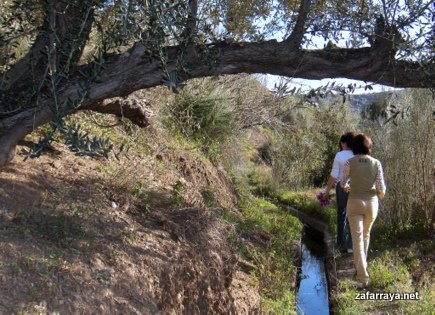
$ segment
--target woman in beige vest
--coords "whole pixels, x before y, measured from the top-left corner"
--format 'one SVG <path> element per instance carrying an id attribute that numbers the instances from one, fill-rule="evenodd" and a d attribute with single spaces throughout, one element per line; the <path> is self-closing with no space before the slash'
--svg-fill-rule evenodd
<path id="1" fill-rule="evenodd" d="M 385 186 L 382 167 L 380 161 L 370 156 L 372 146 L 372 142 L 370 138 L 363 134 L 359 134 L 352 140 L 352 151 L 356 155 L 345 163 L 341 180 L 341 184 L 346 190 L 350 191 L 347 206 L 347 214 L 352 238 L 354 259 L 355 266 L 357 271 L 356 278 L 365 288 L 368 285 L 369 277 L 367 270 L 367 257 L 371 228 L 377 216 L 379 203 L 378 200 L 384 197 L 386 188 Z"/>

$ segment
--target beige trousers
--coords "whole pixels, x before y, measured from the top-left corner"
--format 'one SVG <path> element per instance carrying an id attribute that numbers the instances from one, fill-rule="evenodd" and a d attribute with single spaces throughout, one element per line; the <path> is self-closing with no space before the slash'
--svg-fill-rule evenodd
<path id="1" fill-rule="evenodd" d="M 369 275 L 367 271 L 367 256 L 370 238 L 370 231 L 378 213 L 378 198 L 364 199 L 349 199 L 347 205 L 347 213 L 351 234 L 353 246 L 354 263 L 357 271 L 356 280 L 366 285 L 368 284 L 369 279 Z"/>

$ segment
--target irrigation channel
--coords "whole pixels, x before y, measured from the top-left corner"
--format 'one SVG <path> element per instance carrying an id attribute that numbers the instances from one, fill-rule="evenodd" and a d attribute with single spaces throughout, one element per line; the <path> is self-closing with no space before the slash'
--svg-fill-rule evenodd
<path id="1" fill-rule="evenodd" d="M 299 283 L 296 296 L 296 308 L 297 314 L 312 315 L 316 315 L 333 314 L 336 304 L 334 300 L 329 297 L 329 292 L 336 290 L 337 279 L 334 255 L 334 242 L 328 228 L 327 224 L 311 217 L 292 207 L 282 204 L 279 205 L 291 214 L 299 218 L 304 225 L 301 246 L 301 269 L 299 277 Z"/>
<path id="2" fill-rule="evenodd" d="M 306 225 L 303 230 L 303 234 L 301 248 L 301 268 L 299 278 L 300 279 L 296 297 L 296 310 L 298 314 L 315 315 L 329 315 L 328 283 L 325 268 L 325 247 L 321 239 L 318 238 L 318 232 Z"/>

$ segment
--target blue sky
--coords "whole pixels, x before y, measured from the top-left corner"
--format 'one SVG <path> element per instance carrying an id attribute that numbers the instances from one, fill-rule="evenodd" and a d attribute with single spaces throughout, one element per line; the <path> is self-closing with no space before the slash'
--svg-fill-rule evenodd
<path id="1" fill-rule="evenodd" d="M 329 81 L 330 85 L 333 81 L 337 85 L 342 85 L 346 86 L 355 83 L 357 87 L 354 94 L 361 94 L 397 90 L 394 88 L 378 84 L 372 84 L 369 82 L 340 78 L 317 80 L 309 80 L 297 78 L 289 78 L 266 74 L 259 74 L 255 76 L 271 90 L 274 88 L 275 84 L 279 84 L 280 81 L 284 80 L 288 80 L 288 86 L 291 90 L 294 87 L 299 88 L 303 91 L 308 91 L 314 88 L 314 89 L 321 86 L 325 86 Z M 310 43 L 304 48 L 309 49 L 323 49 L 327 43 L 327 41 L 321 37 L 317 36 L 310 36 Z M 283 40 L 286 37 L 284 24 L 281 30 L 269 35 L 266 39 L 275 39 L 279 41 Z M 342 31 L 343 36 L 341 40 L 336 44 L 341 47 L 346 47 L 346 42 L 350 36 L 347 31 Z M 258 21 L 258 27 L 263 28 L 270 18 L 268 19 Z M 367 84 L 371 84 L 372 90 L 365 90 L 364 88 Z M 369 46 L 368 41 L 365 45 Z"/>

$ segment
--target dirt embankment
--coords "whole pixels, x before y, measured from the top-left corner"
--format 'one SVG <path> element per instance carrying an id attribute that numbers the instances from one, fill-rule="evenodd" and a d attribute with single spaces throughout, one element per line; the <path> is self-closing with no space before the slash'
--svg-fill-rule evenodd
<path id="1" fill-rule="evenodd" d="M 236 258 L 226 242 L 231 227 L 222 223 L 216 214 L 221 206 L 233 210 L 236 198 L 226 174 L 206 161 L 183 152 L 160 152 L 156 155 L 134 156 L 120 163 L 94 160 L 75 156 L 60 147 L 57 156 L 44 156 L 39 159 L 22 162 L 20 156 L 12 164 L 0 170 L 0 315 L 21 312 L 32 314 L 58 311 L 62 314 L 143 314 L 254 313 L 258 311 L 259 294 L 247 281 L 247 275 L 237 268 Z"/>

